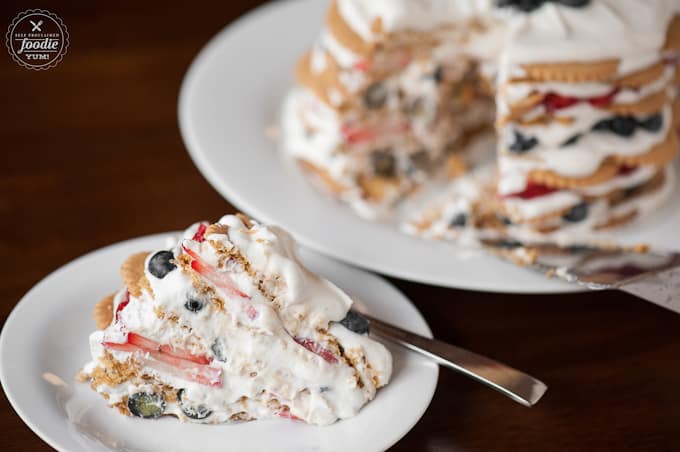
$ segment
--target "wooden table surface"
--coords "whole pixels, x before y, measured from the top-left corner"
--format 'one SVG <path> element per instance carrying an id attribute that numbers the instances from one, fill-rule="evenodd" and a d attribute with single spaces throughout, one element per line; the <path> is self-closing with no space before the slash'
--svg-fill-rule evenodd
<path id="1" fill-rule="evenodd" d="M 5 28 L 19 11 L 42 6 L 58 14 L 69 28 L 71 47 L 58 68 L 36 73 L 17 66 L 5 52 L 0 61 L 0 95 L 2 99 L 0 187 L 0 252 L 7 264 L 0 273 L 0 317 L 4 320 L 21 296 L 49 272 L 84 253 L 127 238 L 181 228 L 199 219 L 215 219 L 233 210 L 200 175 L 188 157 L 178 131 L 176 112 L 179 84 L 193 57 L 212 35 L 258 3 L 254 1 L 181 2 L 172 7 L 165 2 L 80 2 L 69 6 L 48 2 L 1 2 L 0 23 Z M 393 449 L 399 451 L 513 450 L 517 451 L 612 450 L 680 451 L 680 391 L 673 389 L 680 380 L 680 316 L 620 293 L 589 293 L 553 296 L 508 295 L 452 290 L 392 280 L 419 308 L 438 337 L 510 364 L 544 380 L 551 387 L 539 405 L 529 410 L 451 371 L 442 370 L 434 399 L 422 419 Z M 7 450 L 50 450 L 14 413 L 3 394 L 0 409 L 0 447 Z"/>

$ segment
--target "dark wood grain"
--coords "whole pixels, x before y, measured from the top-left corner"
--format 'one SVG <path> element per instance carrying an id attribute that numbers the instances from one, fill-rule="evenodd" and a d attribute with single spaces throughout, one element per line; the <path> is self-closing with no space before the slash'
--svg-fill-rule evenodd
<path id="1" fill-rule="evenodd" d="M 72 46 L 60 66 L 45 72 L 28 71 L 15 64 L 4 51 L 0 63 L 0 97 L 2 101 L 0 187 L 0 251 L 5 263 L 0 275 L 0 315 L 3 321 L 23 294 L 49 272 L 85 252 L 130 237 L 181 228 L 198 219 L 214 219 L 233 210 L 203 179 L 188 158 L 177 128 L 176 105 L 181 78 L 195 54 L 214 33 L 257 3 L 253 1 L 157 3 L 137 2 L 84 2 L 68 4 L 47 2 L 1 2 L 0 9 L 2 32 L 16 14 L 27 8 L 45 7 L 60 15 L 69 28 Z M 420 308 L 438 337 L 512 364 L 548 382 L 550 389 L 542 402 L 528 410 L 458 375 L 443 369 L 433 402 L 420 422 L 393 449 L 401 451 L 514 450 L 518 451 L 611 450 L 680 451 L 680 393 L 675 386 L 680 380 L 680 316 L 619 293 L 595 293 L 555 296 L 504 295 L 450 290 L 394 281 Z M 7 450 L 49 450 L 16 416 L 3 394 L 0 404 L 0 446 Z"/>

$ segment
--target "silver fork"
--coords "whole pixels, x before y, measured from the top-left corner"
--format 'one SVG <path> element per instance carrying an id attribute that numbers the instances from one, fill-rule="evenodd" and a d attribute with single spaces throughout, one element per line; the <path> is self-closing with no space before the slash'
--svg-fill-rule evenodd
<path id="1" fill-rule="evenodd" d="M 520 371 L 485 357 L 447 343 L 434 339 L 430 339 L 407 331 L 374 318 L 365 314 L 353 311 L 354 315 L 359 315 L 368 320 L 368 326 L 369 334 L 395 343 L 431 359 L 443 366 L 452 369 L 486 385 L 525 406 L 530 407 L 537 403 L 546 391 L 547 387 L 544 383 Z"/>

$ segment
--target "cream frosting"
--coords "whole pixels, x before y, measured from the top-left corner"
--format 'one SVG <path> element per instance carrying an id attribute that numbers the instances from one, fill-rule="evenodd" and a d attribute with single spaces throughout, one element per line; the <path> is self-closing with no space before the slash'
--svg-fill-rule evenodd
<path id="1" fill-rule="evenodd" d="M 141 373 L 153 376 L 161 383 L 183 390 L 183 399 L 212 412 L 211 416 L 199 420 L 189 419 L 178 404 L 168 403 L 166 414 L 174 414 L 184 420 L 212 423 L 227 422 L 234 415 L 255 419 L 291 415 L 310 423 L 323 425 L 355 415 L 361 407 L 375 396 L 377 387 L 387 384 L 391 374 L 391 356 L 385 347 L 363 335 L 352 332 L 338 322 L 344 318 L 353 301 L 336 286 L 306 269 L 297 258 L 295 242 L 287 232 L 275 226 L 252 225 L 249 229 L 237 216 L 227 215 L 219 221 L 227 231 L 208 235 L 203 243 L 192 239 L 199 225 L 191 226 L 172 250 L 175 256 L 191 252 L 204 264 L 215 269 L 220 278 L 227 278 L 229 285 L 211 284 L 215 296 L 223 301 L 223 311 L 207 298 L 201 310 L 194 312 L 185 307 L 188 298 L 201 298 L 192 280 L 193 276 L 178 267 L 160 279 L 149 272 L 147 262 L 145 274 L 153 291 L 144 290 L 138 298 L 123 291 L 118 292 L 114 301 L 115 311 L 124 299 L 129 300 L 111 326 L 90 336 L 90 345 L 93 361 L 84 368 L 91 373 L 106 351 L 121 363 L 132 357 L 142 365 Z M 208 375 L 209 383 L 178 371 L 174 365 L 154 360 L 155 354 L 111 348 L 107 343 L 124 343 L 133 333 L 163 345 L 209 359 L 209 363 L 188 371 Z M 109 405 L 118 403 L 138 392 L 153 389 L 153 382 L 129 380 L 113 387 L 100 384 L 96 390 L 108 396 Z M 336 341 L 347 356 L 353 356 L 358 364 L 348 365 L 344 358 L 334 355 L 332 341 Z M 217 249 L 236 250 L 248 263 L 248 271 L 238 259 L 226 258 Z M 290 408 L 285 413 L 279 410 L 283 403 Z"/>

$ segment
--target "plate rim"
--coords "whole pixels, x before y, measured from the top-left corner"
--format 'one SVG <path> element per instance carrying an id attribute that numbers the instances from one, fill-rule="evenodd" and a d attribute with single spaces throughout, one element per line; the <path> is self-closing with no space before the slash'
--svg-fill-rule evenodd
<path id="1" fill-rule="evenodd" d="M 24 310 L 29 308 L 31 303 L 30 296 L 52 281 L 57 280 L 81 262 L 120 247 L 130 246 L 137 242 L 160 241 L 171 236 L 181 235 L 181 231 L 169 231 L 162 233 L 150 234 L 123 240 L 99 247 L 85 253 L 63 264 L 43 277 L 28 290 L 24 294 L 12 309 L 7 317 L 0 333 L 0 385 L 11 407 L 28 428 L 49 446 L 57 450 L 65 450 L 58 440 L 49 435 L 42 427 L 39 422 L 35 422 L 31 415 L 22 407 L 22 403 L 8 385 L 4 354 L 3 352 L 8 346 L 8 333 L 21 315 Z M 417 321 L 422 324 L 426 336 L 433 338 L 432 331 L 426 319 L 415 304 L 397 287 L 382 276 L 331 258 L 310 249 L 299 246 L 298 251 L 302 254 L 308 254 L 314 259 L 326 260 L 333 265 L 345 267 L 352 271 L 364 273 L 368 277 L 376 279 L 400 295 L 408 306 L 413 309 L 417 317 Z M 437 389 L 440 370 L 439 366 L 433 365 L 432 369 L 434 378 L 425 388 L 430 393 L 421 411 L 414 416 L 406 429 L 399 432 L 385 447 L 391 447 L 408 434 L 421 419 L 431 404 Z"/>

